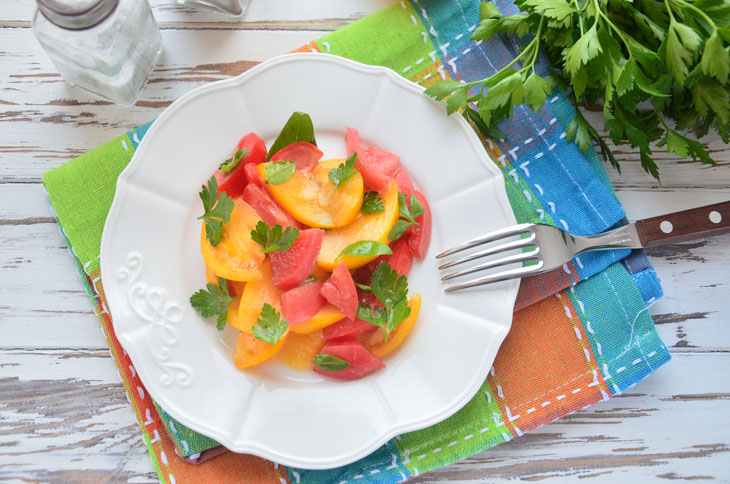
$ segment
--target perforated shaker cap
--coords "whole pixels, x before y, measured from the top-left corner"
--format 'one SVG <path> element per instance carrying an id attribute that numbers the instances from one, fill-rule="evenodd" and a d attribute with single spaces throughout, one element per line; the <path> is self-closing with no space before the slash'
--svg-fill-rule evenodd
<path id="1" fill-rule="evenodd" d="M 118 0 L 36 0 L 38 8 L 48 20 L 57 25 L 64 28 L 77 30 L 91 27 L 97 24 L 103 20 L 114 10 L 118 3 Z"/>

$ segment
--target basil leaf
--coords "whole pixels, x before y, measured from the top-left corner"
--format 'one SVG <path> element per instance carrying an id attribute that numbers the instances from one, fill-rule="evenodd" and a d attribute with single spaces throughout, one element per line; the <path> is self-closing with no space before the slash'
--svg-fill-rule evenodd
<path id="1" fill-rule="evenodd" d="M 324 354 L 320 353 L 320 354 L 315 355 L 312 359 L 313 364 L 319 368 L 324 371 L 340 371 L 348 367 L 351 363 L 329 354 Z"/>
<path id="2" fill-rule="evenodd" d="M 282 149 L 287 146 L 297 142 L 309 142 L 316 145 L 313 124 L 311 118 L 308 114 L 301 112 L 294 112 L 290 117 L 269 150 L 266 159 L 268 160 L 274 155 Z"/>
<path id="3" fill-rule="evenodd" d="M 296 169 L 296 163 L 289 161 L 276 161 L 265 164 L 264 170 L 266 181 L 271 184 L 280 184 L 289 180 L 293 175 Z"/>
<path id="4" fill-rule="evenodd" d="M 341 252 L 340 256 L 345 255 L 365 257 L 373 257 L 375 256 L 392 254 L 392 251 L 388 245 L 377 241 L 367 240 L 361 240 L 349 245 Z"/>

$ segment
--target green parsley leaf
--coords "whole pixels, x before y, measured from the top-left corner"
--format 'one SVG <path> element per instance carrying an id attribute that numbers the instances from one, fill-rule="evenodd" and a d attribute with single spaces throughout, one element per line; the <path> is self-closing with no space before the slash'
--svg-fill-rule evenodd
<path id="1" fill-rule="evenodd" d="M 363 202 L 361 208 L 361 212 L 365 214 L 379 213 L 384 211 L 385 209 L 382 199 L 379 197 L 377 192 L 373 191 L 369 191 L 364 194 Z"/>
<path id="2" fill-rule="evenodd" d="M 241 160 L 246 154 L 250 152 L 249 148 L 244 148 L 244 149 L 236 151 L 233 157 L 228 159 L 222 163 L 219 167 L 222 173 L 227 174 L 237 167 Z"/>
<path id="3" fill-rule="evenodd" d="M 692 28 L 678 22 L 672 20 L 666 37 L 664 47 L 666 54 L 666 64 L 669 70 L 680 85 L 684 85 L 685 80 L 689 71 L 689 67 L 694 63 L 695 55 L 700 42 L 700 37 Z"/>
<path id="4" fill-rule="evenodd" d="M 447 113 L 450 114 L 460 109 L 463 109 L 467 104 L 468 91 L 469 87 L 468 85 L 462 85 L 464 86 L 456 90 L 451 94 L 447 100 Z"/>
<path id="5" fill-rule="evenodd" d="M 425 94 L 429 96 L 433 97 L 437 100 L 442 100 L 444 99 L 457 89 L 463 86 L 462 82 L 450 80 L 444 80 L 436 83 L 426 89 Z"/>
<path id="6" fill-rule="evenodd" d="M 280 313 L 275 310 L 270 304 L 264 302 L 260 315 L 256 323 L 252 328 L 252 333 L 255 338 L 273 345 L 277 344 L 280 338 L 286 331 L 288 327 L 286 319 L 280 317 Z"/>
<path id="7" fill-rule="evenodd" d="M 348 367 L 350 363 L 344 360 L 329 354 L 320 353 L 316 355 L 312 358 L 312 363 L 319 368 L 324 371 L 340 371 Z"/>
<path id="8" fill-rule="evenodd" d="M 726 124 L 730 121 L 730 96 L 726 86 L 722 86 L 715 79 L 701 81 L 692 86 L 691 90 L 695 108 L 700 115 L 707 116 L 712 112 L 717 115 L 721 123 Z"/>
<path id="9" fill-rule="evenodd" d="M 405 194 L 399 192 L 398 198 L 399 204 L 399 217 L 401 217 L 394 225 L 391 229 L 388 235 L 388 240 L 392 242 L 399 239 L 411 225 L 419 225 L 419 223 L 415 221 L 415 218 L 421 215 L 425 212 L 424 208 L 415 196 L 411 194 L 410 209 L 406 201 Z"/>
<path id="10" fill-rule="evenodd" d="M 345 255 L 365 257 L 373 257 L 375 256 L 392 254 L 392 251 L 389 246 L 378 241 L 370 240 L 361 240 L 347 246 L 341 253 L 340 256 Z"/>
<path id="11" fill-rule="evenodd" d="M 274 155 L 285 147 L 297 142 L 308 142 L 316 145 L 316 141 L 313 124 L 311 118 L 308 114 L 301 112 L 294 112 L 287 121 L 280 133 L 268 151 L 266 159 L 267 161 Z"/>
<path id="12" fill-rule="evenodd" d="M 360 304 L 357 313 L 357 318 L 383 328 L 386 341 L 393 330 L 404 320 L 409 316 L 411 311 L 407 304 L 408 286 L 407 277 L 399 274 L 387 263 L 381 262 L 373 273 L 371 281 L 373 293 L 383 306 L 374 306 L 372 309 L 368 306 Z"/>
<path id="13" fill-rule="evenodd" d="M 730 53 L 724 48 L 722 39 L 717 31 L 713 31 L 709 39 L 707 40 L 701 60 L 701 70 L 707 75 L 715 78 L 722 83 L 726 83 L 730 72 Z"/>
<path id="14" fill-rule="evenodd" d="M 296 163 L 289 161 L 284 160 L 280 161 L 269 162 L 265 164 L 264 171 L 266 182 L 274 185 L 283 183 L 289 180 L 295 172 L 296 168 Z"/>
<path id="15" fill-rule="evenodd" d="M 230 220 L 230 216 L 235 204 L 233 200 L 224 192 L 218 194 L 218 187 L 216 178 L 213 175 L 208 182 L 207 186 L 203 185 L 199 195 L 203 204 L 204 210 L 204 214 L 196 219 L 204 221 L 206 233 L 206 237 L 212 246 L 216 246 L 221 241 L 223 230 L 223 225 Z"/>
<path id="16" fill-rule="evenodd" d="M 269 253 L 275 251 L 285 251 L 290 249 L 295 242 L 299 234 L 299 230 L 294 227 L 288 227 L 283 230 L 281 224 L 276 224 L 273 228 L 263 221 L 259 221 L 255 227 L 255 229 L 250 232 L 252 240 L 256 242 L 263 247 L 262 253 Z"/>
<path id="17" fill-rule="evenodd" d="M 704 164 L 714 165 L 715 163 L 709 156 L 702 144 L 695 140 L 690 139 L 673 130 L 668 129 L 664 139 L 657 144 L 661 146 L 667 145 L 667 148 L 672 152 L 683 158 L 689 158 L 690 156 L 695 160 L 700 159 Z"/>
<path id="18" fill-rule="evenodd" d="M 217 326 L 218 331 L 222 331 L 225 327 L 229 305 L 235 298 L 229 296 L 227 280 L 223 278 L 219 278 L 218 285 L 211 283 L 207 283 L 206 288 L 198 291 L 190 297 L 190 304 L 196 311 L 201 313 L 204 318 L 216 316 Z"/>
<path id="19" fill-rule="evenodd" d="M 413 195 L 411 195 L 410 204 L 410 208 L 406 201 L 405 195 L 399 192 L 398 196 L 399 206 L 399 216 L 406 219 L 414 225 L 419 225 L 415 220 L 415 218 L 423 214 L 425 211 L 418 199 Z"/>
<path id="20" fill-rule="evenodd" d="M 357 152 L 353 152 L 346 160 L 345 163 L 338 164 L 338 167 L 330 169 L 328 177 L 335 185 L 336 189 L 337 189 L 344 183 L 355 175 L 359 170 L 354 168 L 357 160 Z"/>
<path id="21" fill-rule="evenodd" d="M 591 28 L 582 35 L 568 51 L 565 57 L 565 69 L 571 76 L 575 75 L 581 66 L 586 64 L 597 56 L 602 52 L 602 48 L 598 39 L 598 35 L 596 27 L 596 21 Z"/>
<path id="22" fill-rule="evenodd" d="M 533 111 L 538 112 L 547 100 L 547 95 L 551 93 L 552 90 L 548 82 L 542 77 L 533 72 L 525 81 L 524 85 L 525 95 L 525 103 L 533 109 Z"/>
<path id="23" fill-rule="evenodd" d="M 572 8 L 568 2 L 564 0 L 526 0 L 522 3 L 526 6 L 533 7 L 534 11 L 535 11 L 546 17 L 555 19 L 556 20 L 562 20 L 566 17 L 576 12 L 576 10 Z"/>

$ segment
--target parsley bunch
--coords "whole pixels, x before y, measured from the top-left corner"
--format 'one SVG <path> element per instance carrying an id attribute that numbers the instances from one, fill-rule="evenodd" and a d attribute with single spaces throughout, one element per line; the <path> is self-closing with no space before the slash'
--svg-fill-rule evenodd
<path id="1" fill-rule="evenodd" d="M 561 85 L 575 104 L 602 104 L 608 133 L 615 145 L 625 141 L 639 149 L 642 168 L 659 179 L 659 170 L 652 157 L 652 146 L 665 146 L 678 156 L 715 164 L 698 139 L 713 129 L 726 143 L 730 141 L 730 94 L 728 82 L 730 71 L 730 2 L 726 0 L 515 0 L 522 13 L 504 17 L 492 2 L 481 3 L 480 21 L 472 36 L 476 40 L 486 40 L 499 32 L 529 37 L 513 60 L 490 77 L 472 82 L 440 81 L 425 92 L 438 100 L 446 99 L 449 114 L 460 109 L 485 136 L 496 138 L 504 136 L 495 125 L 512 114 L 514 107 L 524 103 L 538 112 L 555 84 Z M 619 170 L 618 162 L 598 133 L 579 112 L 566 130 L 567 138 L 574 141 L 585 152 L 594 141 L 599 147 L 603 158 Z M 542 76 L 535 64 L 541 49 L 553 67 L 554 76 Z M 695 139 L 680 133 L 692 132 Z"/>

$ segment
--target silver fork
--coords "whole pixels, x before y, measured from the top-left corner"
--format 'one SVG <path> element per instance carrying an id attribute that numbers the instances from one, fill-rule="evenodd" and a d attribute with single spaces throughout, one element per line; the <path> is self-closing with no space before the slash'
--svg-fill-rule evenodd
<path id="1" fill-rule="evenodd" d="M 508 241 L 499 245 L 494 245 L 441 265 L 438 269 L 446 269 L 485 257 L 510 251 L 521 252 L 474 265 L 462 270 L 444 275 L 441 280 L 447 281 L 477 272 L 514 264 L 533 263 L 495 273 L 444 288 L 446 292 L 450 292 L 496 282 L 540 274 L 559 268 L 578 255 L 588 251 L 612 249 L 633 249 L 657 246 L 722 234 L 730 232 L 730 201 L 641 220 L 600 234 L 589 236 L 578 236 L 553 226 L 541 224 L 522 224 L 498 230 L 459 245 L 436 256 L 437 260 L 442 259 L 463 251 L 518 236 L 519 239 Z"/>

